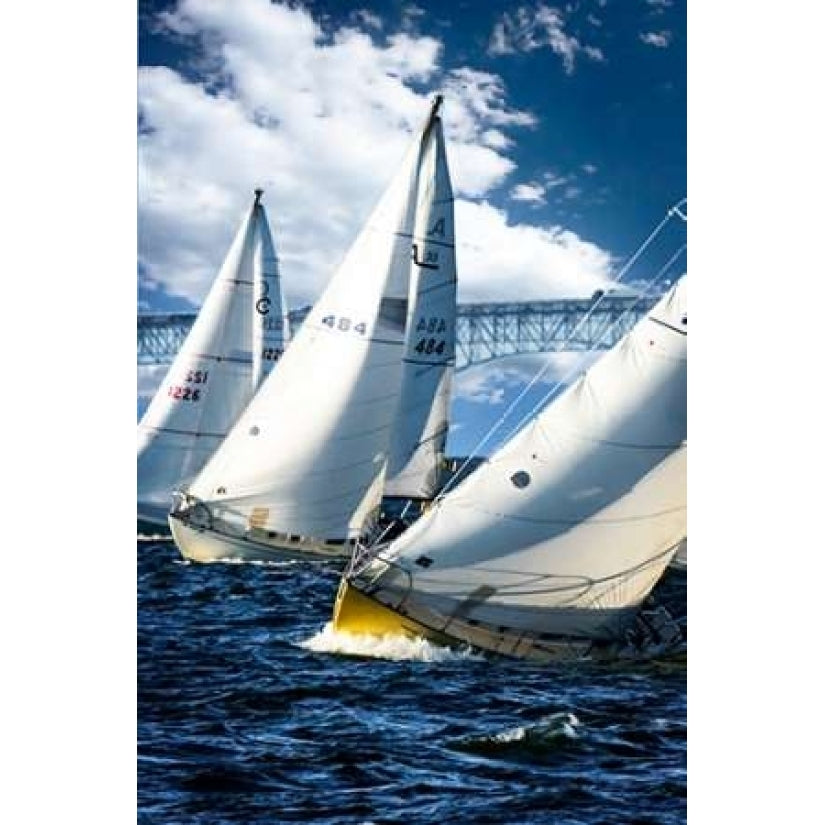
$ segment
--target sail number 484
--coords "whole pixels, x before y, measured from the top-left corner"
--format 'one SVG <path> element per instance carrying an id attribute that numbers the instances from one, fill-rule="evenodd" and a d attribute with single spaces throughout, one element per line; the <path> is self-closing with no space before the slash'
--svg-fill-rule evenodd
<path id="1" fill-rule="evenodd" d="M 366 335 L 367 327 L 365 322 L 360 322 L 354 325 L 351 319 L 346 317 L 330 315 L 322 318 L 322 323 L 333 329 L 338 329 L 339 331 L 346 332 L 351 330 L 362 335 Z"/>

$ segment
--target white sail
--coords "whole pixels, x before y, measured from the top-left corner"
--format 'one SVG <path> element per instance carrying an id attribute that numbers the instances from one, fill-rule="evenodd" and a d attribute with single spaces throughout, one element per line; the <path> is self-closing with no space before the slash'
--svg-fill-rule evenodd
<path id="1" fill-rule="evenodd" d="M 252 379 L 253 387 L 257 389 L 283 353 L 289 340 L 288 318 L 281 288 L 278 261 L 268 222 L 263 218 L 259 221 L 253 260 L 254 264 L 254 285 L 253 362 Z M 260 198 L 261 190 L 256 190 L 256 197 Z"/>
<path id="2" fill-rule="evenodd" d="M 369 528 L 381 496 L 381 483 L 399 392 L 411 262 L 411 239 L 422 145 L 431 140 L 431 128 L 415 138 L 400 168 L 349 251 L 282 358 L 214 456 L 187 491 L 210 515 L 210 524 L 222 533 L 242 534 L 251 529 L 277 536 L 313 537 L 324 542 L 339 542 L 358 536 Z"/>
<path id="3" fill-rule="evenodd" d="M 433 128 L 433 136 L 422 159 L 413 243 L 413 268 L 402 386 L 389 457 L 384 495 L 431 500 L 437 488 L 447 435 L 451 384 L 455 360 L 456 274 L 453 196 L 448 169 L 441 123 L 438 119 Z"/>
<path id="4" fill-rule="evenodd" d="M 451 635 L 451 626 L 463 623 L 466 639 L 480 626 L 517 638 L 525 633 L 604 639 L 619 633 L 665 569 L 686 532 L 686 281 L 684 277 L 619 344 L 603 357 L 485 464 L 401 535 L 351 586 L 366 590 L 385 605 L 402 606 L 406 616 L 427 617 L 421 622 Z"/>
<path id="5" fill-rule="evenodd" d="M 138 517 L 165 525 L 167 514 L 172 505 L 172 492 L 182 481 L 195 475 L 222 441 L 254 392 L 252 377 L 253 299 L 259 250 L 271 244 L 264 210 L 256 195 L 255 203 L 244 218 L 194 324 L 138 426 Z"/>

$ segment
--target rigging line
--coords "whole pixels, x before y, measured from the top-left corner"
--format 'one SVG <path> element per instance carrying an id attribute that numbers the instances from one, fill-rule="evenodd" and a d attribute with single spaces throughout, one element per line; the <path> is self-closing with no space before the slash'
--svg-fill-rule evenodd
<path id="1" fill-rule="evenodd" d="M 433 503 L 437 504 L 451 488 L 460 476 L 462 470 L 477 456 L 479 451 L 499 428 L 513 411 L 517 405 L 540 379 L 550 367 L 549 359 L 545 364 L 521 391 L 473 450 L 465 459 L 458 471 L 450 478 L 435 498 Z M 653 230 L 622 268 L 613 282 L 618 284 L 643 253 L 655 239 L 673 216 L 675 207 L 671 207 Z M 590 307 L 570 334 L 566 337 L 565 342 L 571 340 L 608 294 L 605 290 Z M 687 199 L 683 198 L 676 206 L 680 205 Z"/>
<path id="2" fill-rule="evenodd" d="M 634 307 L 646 298 L 656 284 L 666 273 L 686 248 L 686 244 L 682 244 L 680 247 L 662 267 L 652 280 L 648 281 L 646 286 L 629 307 L 624 310 L 618 317 L 607 326 L 594 346 L 595 350 L 603 342 L 610 331 L 632 312 Z M 574 366 L 558 379 L 525 416 L 521 418 L 508 435 L 509 439 L 540 411 L 557 391 L 562 386 L 577 373 L 579 366 Z M 682 330 L 674 329 L 677 333 L 686 334 Z"/>

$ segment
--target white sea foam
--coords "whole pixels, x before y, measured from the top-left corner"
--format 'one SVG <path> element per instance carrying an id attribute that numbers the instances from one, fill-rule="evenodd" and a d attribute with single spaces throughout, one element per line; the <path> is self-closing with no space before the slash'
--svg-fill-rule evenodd
<path id="1" fill-rule="evenodd" d="M 482 661 L 484 657 L 467 649 L 457 650 L 436 645 L 422 638 L 411 639 L 404 636 L 357 634 L 334 630 L 332 622 L 328 622 L 316 635 L 298 644 L 303 648 L 316 652 L 320 652 L 385 659 L 396 661 L 405 660 L 413 660 L 429 662 L 468 660 Z"/>
<path id="2" fill-rule="evenodd" d="M 559 738 L 577 739 L 579 734 L 576 729 L 582 725 L 574 714 L 567 712 L 561 712 L 542 717 L 539 721 L 529 725 L 508 729 L 492 736 L 492 741 L 498 743 L 509 743 L 527 740 L 537 742 L 548 741 Z"/>

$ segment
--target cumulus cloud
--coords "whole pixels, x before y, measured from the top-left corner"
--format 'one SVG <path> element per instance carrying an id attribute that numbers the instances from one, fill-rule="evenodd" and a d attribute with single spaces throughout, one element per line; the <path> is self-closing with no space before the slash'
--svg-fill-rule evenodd
<path id="1" fill-rule="evenodd" d="M 139 130 L 139 259 L 142 282 L 159 286 L 155 293 L 183 296 L 197 306 L 203 298 L 257 186 L 262 186 L 280 257 L 283 281 L 290 307 L 307 304 L 317 297 L 397 166 L 411 136 L 426 113 L 434 89 L 445 93 L 444 117 L 451 173 L 455 194 L 463 299 L 512 299 L 515 275 L 529 280 L 536 297 L 589 293 L 610 277 L 610 255 L 561 228 L 511 223 L 506 214 L 484 201 L 513 175 L 517 165 L 507 154 L 520 130 L 535 126 L 536 116 L 510 107 L 500 76 L 468 67 L 446 71 L 440 64 L 443 45 L 435 38 L 405 32 L 374 36 L 355 27 L 323 29 L 305 8 L 259 0 L 237 0 L 230 5 L 201 0 L 182 0 L 174 10 L 158 16 L 165 29 L 200 45 L 199 65 L 210 67 L 207 76 L 191 77 L 164 67 L 141 67 L 138 74 Z"/>
<path id="2" fill-rule="evenodd" d="M 605 57 L 600 48 L 581 43 L 578 38 L 566 32 L 564 15 L 559 9 L 538 3 L 534 9 L 522 5 L 512 13 L 505 12 L 493 27 L 487 52 L 493 56 L 512 54 L 520 52 L 528 52 L 547 47 L 561 58 L 564 70 L 568 74 L 573 74 L 577 57 L 583 55 L 596 62 L 605 62 Z"/>
<path id="3" fill-rule="evenodd" d="M 642 42 L 656 48 L 668 48 L 672 38 L 672 34 L 669 30 L 664 30 L 659 32 L 650 32 L 640 33 L 639 37 Z"/>
<path id="4" fill-rule="evenodd" d="M 513 356 L 460 371 L 455 376 L 453 394 L 456 400 L 488 405 L 502 405 L 505 401 L 512 402 L 517 392 L 536 378 L 536 391 L 531 393 L 527 401 L 534 404 L 561 382 L 569 383 L 599 357 L 599 352 L 559 352 L 555 353 L 539 353 Z M 516 413 L 529 411 L 529 406 L 522 410 L 516 409 Z M 514 418 L 511 423 L 515 424 L 518 419 Z"/>
<path id="5" fill-rule="evenodd" d="M 531 202 L 538 205 L 546 203 L 544 196 L 545 188 L 540 184 L 533 182 L 515 185 L 511 190 L 510 198 L 515 201 Z"/>
<path id="6" fill-rule="evenodd" d="M 589 297 L 597 289 L 609 283 L 614 261 L 609 254 L 596 245 L 583 240 L 574 233 L 557 226 L 544 227 L 510 222 L 505 211 L 485 202 L 457 201 L 456 206 L 456 237 L 462 239 L 456 250 L 460 301 L 535 300 L 569 297 Z"/>

